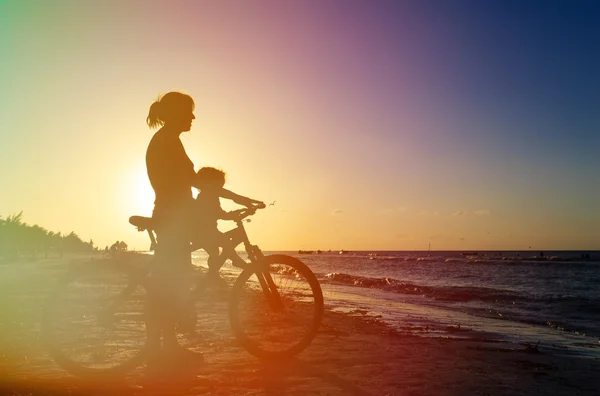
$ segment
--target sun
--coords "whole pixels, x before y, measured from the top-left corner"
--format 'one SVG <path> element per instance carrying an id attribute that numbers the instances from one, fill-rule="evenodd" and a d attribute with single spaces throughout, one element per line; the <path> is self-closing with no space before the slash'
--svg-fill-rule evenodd
<path id="1" fill-rule="evenodd" d="M 148 213 L 148 216 L 150 216 L 152 212 L 154 205 L 155 194 L 151 186 L 149 181 L 146 176 L 145 180 L 144 178 L 139 180 L 135 189 L 136 197 L 135 196 L 136 207 L 143 213 Z"/>
<path id="2" fill-rule="evenodd" d="M 151 217 L 154 204 L 155 194 L 148 179 L 145 166 L 140 166 L 132 168 L 127 174 L 125 191 L 127 191 L 127 202 L 124 204 L 132 214 Z"/>

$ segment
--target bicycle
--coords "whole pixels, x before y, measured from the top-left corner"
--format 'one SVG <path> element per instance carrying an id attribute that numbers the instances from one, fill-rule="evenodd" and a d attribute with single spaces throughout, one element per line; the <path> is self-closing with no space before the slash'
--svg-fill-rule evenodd
<path id="1" fill-rule="evenodd" d="M 41 329 L 49 346 L 49 353 L 61 367 L 76 375 L 86 377 L 124 374 L 143 364 L 148 352 L 145 330 L 145 309 L 147 296 L 153 292 L 148 282 L 148 276 L 152 263 L 152 259 L 144 267 L 138 268 L 124 263 L 106 262 L 81 268 L 66 274 L 46 305 Z M 262 359 L 284 359 L 295 355 L 310 345 L 318 330 L 324 311 L 323 294 L 317 278 L 309 268 L 298 259 L 282 254 L 264 255 L 258 246 L 251 244 L 243 224 L 259 207 L 237 210 L 239 216 L 235 222 L 237 227 L 226 233 L 236 247 L 243 242 L 248 261 L 241 258 L 237 252 L 231 257 L 232 265 L 242 270 L 231 288 L 229 303 L 229 322 L 234 335 L 240 344 L 251 354 Z M 132 216 L 129 221 L 140 231 L 148 231 L 152 249 L 157 245 L 151 218 Z M 189 296 L 192 302 L 202 297 L 207 283 L 198 281 Z M 117 277 L 120 285 L 109 284 L 108 277 Z M 58 314 L 67 314 L 67 324 L 62 324 Z M 104 292 L 111 294 L 104 299 L 99 295 Z M 99 332 L 100 337 L 93 337 L 94 331 Z M 69 309 L 64 308 L 70 302 Z"/>

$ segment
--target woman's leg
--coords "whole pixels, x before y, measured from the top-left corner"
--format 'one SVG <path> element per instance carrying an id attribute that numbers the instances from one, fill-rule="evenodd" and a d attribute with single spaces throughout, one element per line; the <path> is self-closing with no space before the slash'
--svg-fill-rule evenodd
<path id="1" fill-rule="evenodd" d="M 150 275 L 150 282 L 152 290 L 152 297 L 149 302 L 151 324 L 148 328 L 148 334 L 151 351 L 160 351 L 160 338 L 162 334 L 162 347 L 165 351 L 180 349 L 176 339 L 175 326 L 178 316 L 189 293 L 188 283 L 191 278 L 191 257 L 190 246 L 184 219 L 171 218 L 169 223 L 157 228 L 157 245 L 154 258 L 155 262 Z"/>

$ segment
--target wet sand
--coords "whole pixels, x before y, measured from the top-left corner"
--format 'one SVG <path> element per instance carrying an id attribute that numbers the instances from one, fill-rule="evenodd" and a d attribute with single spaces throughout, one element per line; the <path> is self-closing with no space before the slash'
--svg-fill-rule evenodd
<path id="1" fill-rule="evenodd" d="M 58 276 L 69 268 L 86 264 L 90 259 L 90 255 L 0 263 L 0 293 L 2 314 L 0 320 L 0 394 L 31 395 L 57 394 L 188 395 L 204 394 L 219 395 L 241 394 L 256 395 L 498 395 L 598 395 L 600 391 L 600 360 L 570 356 L 542 345 L 537 349 L 519 345 L 479 341 L 420 337 L 414 334 L 401 334 L 361 311 L 350 314 L 327 311 L 318 335 L 309 348 L 287 363 L 263 363 L 238 346 L 229 328 L 226 298 L 216 298 L 203 304 L 203 313 L 198 324 L 199 333 L 192 337 L 181 336 L 181 344 L 204 354 L 205 363 L 199 367 L 180 370 L 159 381 L 148 376 L 143 366 L 131 373 L 122 381 L 113 380 L 92 382 L 75 377 L 58 367 L 48 355 L 40 337 L 39 325 L 43 305 Z M 99 256 L 94 259 L 96 264 L 102 260 Z M 132 260 L 148 259 L 136 257 Z"/>

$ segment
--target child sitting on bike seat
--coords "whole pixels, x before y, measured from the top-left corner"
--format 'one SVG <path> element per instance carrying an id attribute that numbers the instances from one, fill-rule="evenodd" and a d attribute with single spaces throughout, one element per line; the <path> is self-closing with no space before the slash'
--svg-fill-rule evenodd
<path id="1" fill-rule="evenodd" d="M 221 190 L 225 183 L 225 172 L 211 167 L 203 167 L 197 173 L 197 185 L 200 189 L 194 206 L 193 237 L 192 243 L 194 250 L 202 248 L 206 251 L 209 256 L 208 261 L 208 278 L 217 282 L 222 282 L 219 275 L 219 271 L 227 258 L 235 256 L 234 246 L 229 236 L 219 231 L 217 227 L 217 220 L 221 219 L 226 220 L 235 220 L 237 215 L 233 212 L 225 212 L 221 207 L 219 198 Z M 264 205 L 261 201 L 250 200 L 259 205 Z M 219 256 L 219 246 L 224 250 Z"/>

